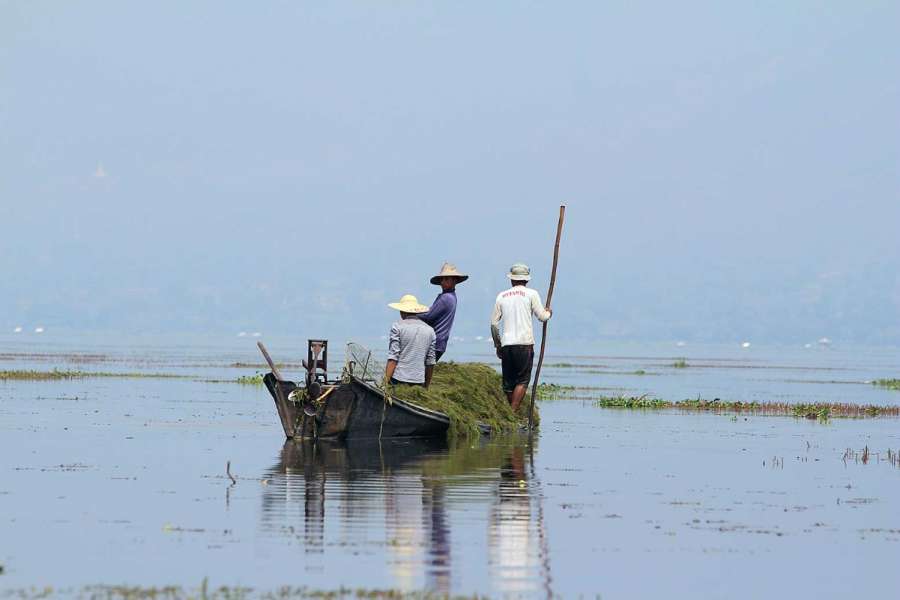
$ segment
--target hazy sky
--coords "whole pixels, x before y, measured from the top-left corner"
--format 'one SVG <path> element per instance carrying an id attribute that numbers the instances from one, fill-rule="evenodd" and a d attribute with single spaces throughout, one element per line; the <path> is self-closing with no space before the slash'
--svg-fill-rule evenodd
<path id="1" fill-rule="evenodd" d="M 516 260 L 533 264 L 536 288 L 545 294 L 558 204 L 570 206 L 554 306 L 558 336 L 591 339 L 810 341 L 826 335 L 837 340 L 900 343 L 900 5 L 896 2 L 613 3 L 427 2 L 0 2 L 0 329 L 44 327 L 88 331 L 280 332 L 337 338 L 386 332 L 394 315 L 384 304 L 410 292 L 429 303 L 437 290 L 426 282 L 447 258 L 472 275 L 461 288 L 457 334 L 486 336 L 493 297 L 506 284 L 505 271 Z"/>

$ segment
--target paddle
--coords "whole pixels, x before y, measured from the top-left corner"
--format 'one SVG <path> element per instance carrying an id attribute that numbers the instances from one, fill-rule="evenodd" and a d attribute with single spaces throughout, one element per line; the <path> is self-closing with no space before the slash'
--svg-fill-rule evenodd
<path id="1" fill-rule="evenodd" d="M 558 225 L 555 244 L 550 283 L 546 301 L 545 308 L 550 309 L 555 283 L 557 268 L 560 242 L 563 226 L 566 206 L 561 204 L 560 208 Z M 542 331 L 542 338 L 538 362 L 533 383 L 529 410 L 528 427 L 530 432 L 533 428 L 533 412 L 542 364 L 544 357 L 547 336 L 548 322 L 544 321 Z"/>

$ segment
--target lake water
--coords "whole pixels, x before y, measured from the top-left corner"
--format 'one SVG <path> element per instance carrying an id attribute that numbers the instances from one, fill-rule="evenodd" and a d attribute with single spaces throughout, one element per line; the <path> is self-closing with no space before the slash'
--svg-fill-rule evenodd
<path id="1" fill-rule="evenodd" d="M 900 404 L 900 393 L 871 386 L 871 379 L 900 376 L 898 349 L 580 344 L 554 346 L 544 380 L 581 387 L 573 399 L 543 402 L 541 433 L 533 444 L 519 437 L 453 442 L 285 443 L 271 399 L 263 388 L 232 383 L 260 362 L 252 339 L 199 340 L 51 338 L 0 336 L 0 369 L 69 369 L 185 375 L 181 378 L 111 378 L 0 382 L 0 597 L 50 585 L 62 596 L 77 595 L 92 584 L 197 587 L 206 576 L 211 585 L 243 586 L 262 593 L 290 585 L 327 590 L 345 587 L 495 596 L 641 598 L 896 597 L 900 552 L 900 470 L 886 452 L 900 450 L 898 419 L 810 421 L 785 417 L 622 411 L 596 408 L 588 398 L 597 394 L 652 395 L 667 399 L 720 397 L 724 400 Z M 447 359 L 495 361 L 486 342 L 457 342 Z M 284 338 L 268 341 L 274 358 L 297 364 L 305 341 Z M 332 373 L 341 365 L 341 351 L 335 342 L 331 356 Z M 229 460 L 236 484 L 225 475 Z M 681 357 L 688 368 L 671 367 Z"/>

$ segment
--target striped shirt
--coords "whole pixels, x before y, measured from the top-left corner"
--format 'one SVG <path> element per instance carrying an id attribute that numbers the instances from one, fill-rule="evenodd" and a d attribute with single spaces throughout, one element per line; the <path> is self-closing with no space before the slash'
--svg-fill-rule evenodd
<path id="1" fill-rule="evenodd" d="M 436 361 L 435 354 L 436 335 L 432 327 L 416 317 L 408 317 L 394 323 L 391 328 L 387 358 L 398 362 L 393 376 L 396 380 L 407 383 L 425 383 L 425 367 L 434 365 Z"/>

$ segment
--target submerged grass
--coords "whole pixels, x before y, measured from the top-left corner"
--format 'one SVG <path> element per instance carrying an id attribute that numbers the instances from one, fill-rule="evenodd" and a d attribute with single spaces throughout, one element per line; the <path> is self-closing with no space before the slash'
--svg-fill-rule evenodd
<path id="1" fill-rule="evenodd" d="M 707 411 L 727 413 L 741 413 L 788 416 L 826 421 L 831 418 L 900 417 L 900 406 L 879 405 L 860 405 L 845 403 L 811 403 L 805 404 L 769 403 L 692 399 L 677 401 L 670 401 L 645 396 L 635 397 L 622 396 L 610 397 L 603 396 L 595 400 L 595 406 L 606 408 L 664 410 L 671 409 L 690 411 Z"/>
<path id="2" fill-rule="evenodd" d="M 492 367 L 482 363 L 459 363 L 450 362 L 436 364 L 430 388 L 413 386 L 392 386 L 392 396 L 447 414 L 451 421 L 450 435 L 479 435 L 478 422 L 489 425 L 494 433 L 512 432 L 527 423 L 527 408 L 530 400 L 527 393 L 518 413 L 513 413 L 502 389 L 502 378 Z M 537 407 L 535 407 L 534 423 L 540 422 Z"/>
<path id="3" fill-rule="evenodd" d="M 900 379 L 890 378 L 892 379 L 879 379 L 872 382 L 876 386 L 882 387 L 893 390 L 900 390 Z"/>
<path id="4" fill-rule="evenodd" d="M 28 380 L 36 381 L 96 378 L 185 378 L 185 375 L 158 373 L 116 372 L 98 372 L 74 370 L 62 370 L 54 369 L 50 371 L 22 370 L 0 370 L 0 381 L 19 380 L 23 381 Z"/>

